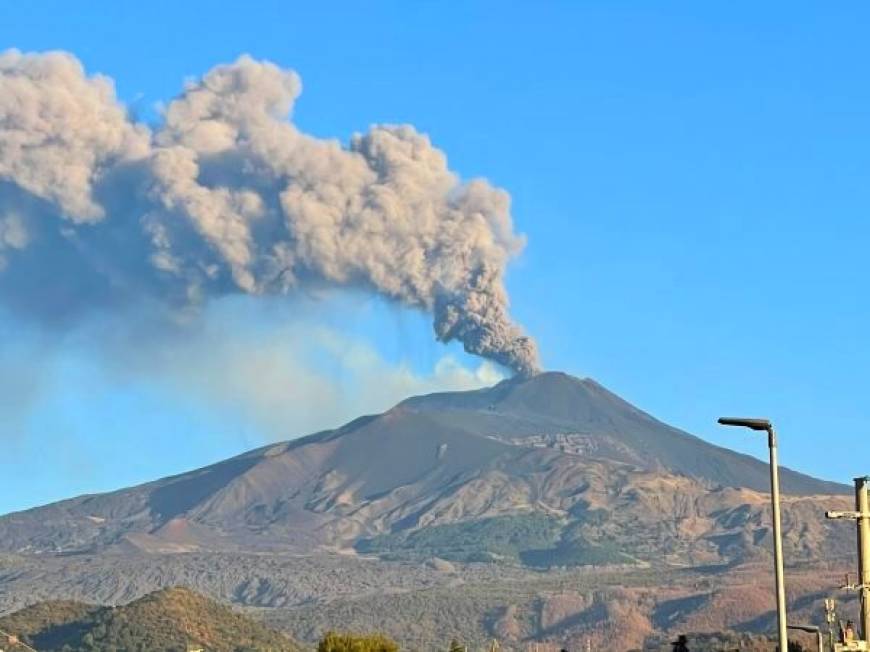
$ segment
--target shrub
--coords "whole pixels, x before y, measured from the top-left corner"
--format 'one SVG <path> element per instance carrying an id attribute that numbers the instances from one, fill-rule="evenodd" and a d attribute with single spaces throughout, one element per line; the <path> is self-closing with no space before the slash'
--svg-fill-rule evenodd
<path id="1" fill-rule="evenodd" d="M 331 632 L 326 633 L 318 645 L 318 652 L 398 652 L 399 647 L 394 641 L 380 634 L 360 634 Z"/>

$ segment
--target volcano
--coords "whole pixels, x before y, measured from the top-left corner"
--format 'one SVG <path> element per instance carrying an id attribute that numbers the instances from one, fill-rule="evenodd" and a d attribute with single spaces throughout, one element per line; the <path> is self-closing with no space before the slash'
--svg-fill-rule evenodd
<path id="1" fill-rule="evenodd" d="M 441 528 L 446 548 L 465 526 L 514 528 L 529 519 L 549 533 L 534 545 L 556 549 L 569 530 L 586 541 L 614 543 L 628 535 L 629 521 L 651 524 L 643 546 L 629 545 L 631 557 L 643 557 L 662 545 L 673 555 L 690 554 L 707 559 L 749 554 L 765 534 L 754 531 L 735 549 L 732 535 L 748 522 L 760 526 L 769 478 L 765 463 L 711 444 L 652 418 L 594 381 L 553 372 L 508 380 L 478 391 L 440 393 L 411 398 L 382 414 L 359 418 L 339 428 L 258 449 L 214 465 L 109 494 L 84 496 L 0 518 L 0 546 L 7 551 L 60 552 L 136 549 L 165 552 L 200 550 L 363 550 L 411 553 L 422 529 Z M 788 509 L 797 514 L 810 496 L 848 494 L 849 488 L 784 469 L 781 476 Z M 682 532 L 677 525 L 689 518 L 706 524 Z M 823 545 L 824 525 L 817 526 L 815 545 Z M 424 552 L 451 555 L 437 546 Z"/>
<path id="2" fill-rule="evenodd" d="M 411 648 L 440 650 L 444 630 L 482 643 L 494 636 L 520 649 L 531 640 L 578 648 L 588 643 L 639 647 L 647 636 L 690 631 L 766 631 L 775 616 L 772 593 L 757 578 L 770 573 L 771 535 L 767 466 L 763 462 L 713 445 L 651 417 L 592 380 L 544 372 L 531 378 L 515 378 L 478 391 L 442 393 L 410 398 L 382 414 L 362 417 L 341 427 L 258 449 L 201 469 L 110 493 L 86 496 L 0 517 L 0 613 L 20 608 L 42 598 L 119 604 L 169 586 L 184 585 L 239 608 L 253 608 L 259 617 L 310 643 L 335 626 L 385 630 Z M 784 544 L 795 616 L 808 619 L 821 608 L 822 585 L 854 565 L 854 533 L 823 518 L 825 509 L 851 509 L 850 488 L 782 469 Z"/>

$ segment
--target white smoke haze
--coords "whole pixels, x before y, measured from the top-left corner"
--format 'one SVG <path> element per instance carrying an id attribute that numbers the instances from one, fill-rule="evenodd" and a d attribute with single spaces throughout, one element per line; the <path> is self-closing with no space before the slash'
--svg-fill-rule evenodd
<path id="1" fill-rule="evenodd" d="M 149 306 L 87 314 L 62 331 L 0 313 L 0 446 L 4 478 L 16 486 L 29 486 L 28 492 L 10 493 L 0 510 L 25 508 L 79 494 L 113 490 L 215 462 L 248 449 L 342 425 L 361 414 L 382 412 L 408 396 L 436 391 L 476 389 L 503 380 L 504 372 L 492 362 L 468 360 L 460 351 L 446 352 L 424 333 L 424 317 L 357 293 L 330 293 L 325 297 L 221 297 L 171 323 Z M 374 327 L 386 329 L 386 349 L 375 349 L 367 332 Z M 403 341 L 414 344 L 414 363 L 406 362 Z M 349 317 L 359 328 L 349 329 L 344 324 Z"/>
<path id="2" fill-rule="evenodd" d="M 44 366 L 44 343 L 41 338 L 24 336 L 20 333 L 13 333 L 5 328 L 0 328 L 0 416 L 0 439 L 6 452 L 13 441 L 22 437 L 26 431 L 28 418 L 39 402 L 40 397 L 48 391 L 47 383 L 49 375 Z"/>
<path id="3" fill-rule="evenodd" d="M 29 433 L 29 416 L 43 412 L 59 392 L 74 396 L 73 404 L 92 404 L 90 397 L 109 396 L 132 386 L 149 395 L 172 397 L 171 403 L 191 420 L 201 413 L 229 424 L 244 424 L 246 443 L 251 445 L 288 439 L 338 426 L 362 414 L 385 411 L 410 395 L 473 389 L 491 385 L 505 378 L 496 365 L 485 360 L 469 368 L 449 354 L 427 356 L 417 365 L 389 360 L 360 335 L 335 326 L 347 313 L 362 321 L 371 317 L 371 312 L 342 297 L 332 297 L 327 306 L 314 310 L 312 300 L 292 300 L 279 306 L 273 300 L 254 304 L 252 299 L 219 299 L 170 328 L 159 316 L 129 312 L 88 316 L 58 338 L 7 319 L 0 343 L 0 440 L 6 446 Z M 223 436 L 235 441 L 242 434 L 231 427 Z"/>
<path id="4" fill-rule="evenodd" d="M 353 136 L 347 146 L 301 133 L 288 118 L 302 86 L 296 73 L 244 56 L 232 64 L 217 66 L 166 105 L 162 123 L 151 128 L 134 122 L 115 96 L 111 79 L 87 75 L 78 60 L 68 53 L 23 54 L 14 50 L 0 54 L 0 299 L 9 311 L 63 326 L 86 312 L 148 307 L 182 316 L 226 294 L 286 295 L 326 286 L 360 289 L 433 315 L 435 333 L 441 341 L 458 340 L 468 352 L 483 356 L 524 375 L 539 369 L 535 343 L 511 320 L 503 276 L 510 260 L 520 252 L 525 241 L 513 230 L 508 193 L 482 180 L 463 181 L 447 167 L 446 156 L 411 126 L 380 125 Z M 301 339 L 324 336 L 309 332 L 293 334 Z"/>
<path id="5" fill-rule="evenodd" d="M 439 391 L 454 391 L 476 389 L 494 384 L 505 378 L 491 362 L 483 361 L 475 368 L 466 368 L 449 354 L 439 358 L 431 368 L 417 372 L 408 365 L 390 363 L 368 343 L 361 339 L 322 325 L 294 323 L 276 327 L 264 335 L 253 336 L 241 330 L 226 331 L 212 323 L 211 327 L 189 339 L 175 340 L 144 360 L 138 375 L 163 388 L 169 388 L 210 409 L 229 414 L 254 427 L 261 438 L 273 441 L 287 439 L 338 426 L 363 414 L 383 412 L 407 397 Z"/>

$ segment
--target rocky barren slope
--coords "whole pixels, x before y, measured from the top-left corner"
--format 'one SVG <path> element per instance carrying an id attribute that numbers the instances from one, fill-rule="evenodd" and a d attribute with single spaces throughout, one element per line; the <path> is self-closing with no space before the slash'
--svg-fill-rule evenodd
<path id="1" fill-rule="evenodd" d="M 479 637 L 496 633 L 519 640 L 599 632 L 622 619 L 633 642 L 667 624 L 668 629 L 706 620 L 705 609 L 715 610 L 736 626 L 763 627 L 764 599 L 723 598 L 710 589 L 693 598 L 681 589 L 662 591 L 676 577 L 714 576 L 725 587 L 745 568 L 768 568 L 770 541 L 766 464 L 713 445 L 653 419 L 595 382 L 549 372 L 529 379 L 513 379 L 484 390 L 412 398 L 381 415 L 360 418 L 338 429 L 259 449 L 210 467 L 109 494 L 82 497 L 0 518 L 0 549 L 10 554 L 0 577 L 0 609 L 20 605 L 22 593 L 45 586 L 82 599 L 115 586 L 124 600 L 190 575 L 191 585 L 216 597 L 264 611 L 261 615 L 315 635 L 325 613 L 354 622 L 386 613 L 409 614 L 416 603 L 444 613 L 441 624 Z M 831 560 L 826 569 L 849 567 L 854 540 L 848 530 L 824 520 L 823 510 L 849 508 L 849 488 L 785 470 L 783 475 L 786 552 L 792 565 Z M 556 628 L 540 611 L 551 590 L 550 579 L 574 572 L 597 579 L 583 591 L 568 588 L 556 609 L 566 623 Z M 308 563 L 327 570 L 339 559 L 344 571 L 318 593 L 293 587 L 292 574 Z M 504 578 L 519 573 L 530 584 L 513 603 Z M 365 590 L 355 578 L 369 574 L 374 563 L 381 569 Z M 408 620 L 406 633 L 427 619 L 417 612 Z M 400 620 L 380 623 L 402 638 Z M 643 591 L 628 588 L 628 577 L 642 577 Z M 195 571 L 203 559 L 211 559 L 209 574 Z M 37 580 L 39 566 L 57 569 Z M 118 575 L 122 565 L 141 571 Z M 827 570 L 812 581 L 824 585 Z"/>
<path id="2" fill-rule="evenodd" d="M 0 518 L 0 548 L 10 552 L 82 552 L 118 547 L 167 552 L 198 550 L 278 550 L 308 553 L 318 549 L 348 549 L 371 537 L 504 516 L 543 515 L 555 520 L 560 533 L 570 524 L 594 540 L 628 538 L 635 540 L 625 553 L 659 555 L 664 544 L 685 563 L 695 563 L 698 555 L 708 562 L 766 550 L 763 539 L 767 467 L 760 461 L 712 445 L 662 423 L 626 403 L 591 380 L 579 380 L 560 373 L 545 373 L 530 379 L 510 380 L 486 390 L 411 398 L 382 415 L 361 418 L 341 428 L 251 452 L 203 469 L 109 494 L 86 496 Z M 785 470 L 782 476 L 789 518 L 800 524 L 801 540 L 791 544 L 809 554 L 826 540 L 827 526 L 818 520 L 819 495 L 848 494 L 848 488 Z"/>

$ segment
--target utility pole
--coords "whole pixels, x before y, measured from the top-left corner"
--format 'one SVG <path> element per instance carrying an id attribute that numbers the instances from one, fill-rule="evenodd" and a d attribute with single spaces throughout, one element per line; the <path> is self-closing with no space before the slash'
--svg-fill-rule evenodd
<path id="1" fill-rule="evenodd" d="M 866 477 L 855 478 L 856 496 L 856 510 L 860 515 L 857 521 L 857 531 L 859 566 L 859 580 L 861 595 L 861 609 L 860 620 L 862 636 L 865 641 L 870 643 L 870 499 L 868 499 L 868 485 L 870 478 Z"/>
<path id="2" fill-rule="evenodd" d="M 870 645 L 870 497 L 867 496 L 870 483 L 870 476 L 855 478 L 856 512 L 842 512 L 830 511 L 825 514 L 828 519 L 837 519 L 854 520 L 857 524 L 857 540 L 859 569 L 857 586 L 851 587 L 860 592 L 860 615 L 861 639 Z"/>

